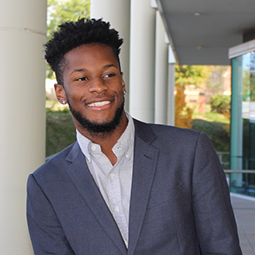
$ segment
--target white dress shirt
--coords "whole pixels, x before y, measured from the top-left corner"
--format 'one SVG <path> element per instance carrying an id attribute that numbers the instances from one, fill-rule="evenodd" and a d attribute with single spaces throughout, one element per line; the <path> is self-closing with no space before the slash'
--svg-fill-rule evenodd
<path id="1" fill-rule="evenodd" d="M 128 248 L 128 236 L 129 216 L 129 212 L 131 189 L 133 166 L 134 136 L 134 125 L 133 120 L 127 112 L 128 124 L 125 130 L 117 142 L 112 149 L 117 158 L 117 163 L 113 166 L 108 158 L 102 153 L 100 145 L 93 143 L 87 138 L 85 137 L 76 130 L 76 135 L 78 143 L 82 151 L 85 156 L 88 167 L 103 197 L 117 224 L 126 245 Z"/>

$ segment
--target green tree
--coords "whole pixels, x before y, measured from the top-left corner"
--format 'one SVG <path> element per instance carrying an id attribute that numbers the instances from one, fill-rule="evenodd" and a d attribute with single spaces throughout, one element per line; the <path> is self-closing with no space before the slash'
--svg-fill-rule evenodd
<path id="1" fill-rule="evenodd" d="M 176 65 L 175 72 L 175 85 L 177 85 L 184 88 L 186 84 L 187 85 L 194 85 L 197 87 L 202 84 L 205 80 L 210 74 L 209 70 L 206 66 L 196 65 L 198 66 L 180 65 Z"/>
<path id="2" fill-rule="evenodd" d="M 62 23 L 68 21 L 76 21 L 80 18 L 89 18 L 90 16 L 90 0 L 48 0 L 48 7 L 47 28 L 47 40 L 51 40 L 53 32 L 58 30 L 58 26 Z M 50 78 L 54 78 L 54 77 L 53 73 L 48 65 L 47 66 L 47 77 Z"/>
<path id="3" fill-rule="evenodd" d="M 208 68 L 205 66 L 192 66 L 184 65 L 180 66 L 176 65 L 175 72 L 175 84 L 176 88 L 175 103 L 175 126 L 183 128 L 191 128 L 192 126 L 191 122 L 192 120 L 192 116 L 193 110 L 190 108 L 186 106 L 185 98 L 186 96 L 184 92 L 185 90 L 185 85 L 194 85 L 197 87 L 202 84 L 209 75 Z"/>
<path id="4" fill-rule="evenodd" d="M 210 75 L 206 81 L 207 91 L 210 95 L 214 95 L 216 93 L 222 93 L 224 90 L 224 84 L 226 73 L 228 72 L 229 68 L 229 66 L 208 66 L 208 68 L 210 71 Z"/>
<path id="5" fill-rule="evenodd" d="M 221 113 L 226 113 L 230 111 L 230 102 L 231 100 L 230 95 L 217 94 L 212 96 L 211 97 L 210 102 L 211 106 L 211 110 L 212 112 Z"/>

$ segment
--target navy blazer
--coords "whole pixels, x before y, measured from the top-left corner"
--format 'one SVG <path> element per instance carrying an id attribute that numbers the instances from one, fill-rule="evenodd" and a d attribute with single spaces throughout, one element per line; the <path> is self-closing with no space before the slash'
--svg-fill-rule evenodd
<path id="1" fill-rule="evenodd" d="M 221 165 L 211 143 L 206 135 L 195 131 L 166 126 L 143 123 L 135 120 L 135 139 L 133 173 L 130 207 L 129 230 L 129 245 L 127 249 L 116 224 L 88 169 L 86 162 L 77 142 L 67 148 L 42 166 L 29 176 L 28 182 L 27 215 L 29 229 L 35 255 L 51 254 L 101 255 L 183 255 L 216 254 L 241 255 L 234 216 L 230 202 L 229 191 Z"/>

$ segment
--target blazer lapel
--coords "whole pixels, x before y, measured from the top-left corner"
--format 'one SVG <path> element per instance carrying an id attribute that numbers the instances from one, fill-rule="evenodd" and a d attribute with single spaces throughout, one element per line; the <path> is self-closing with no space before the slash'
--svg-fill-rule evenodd
<path id="1" fill-rule="evenodd" d="M 142 123 L 135 121 L 136 134 L 135 139 L 134 162 L 133 171 L 133 175 L 130 206 L 129 227 L 129 242 L 128 255 L 130 255 L 134 253 L 140 233 L 145 215 L 146 210 L 149 198 L 150 192 L 154 177 L 155 173 L 158 155 L 158 149 L 150 145 L 151 142 L 155 137 L 151 130 L 147 125 Z M 143 128 L 144 124 L 148 128 Z"/>
<path id="2" fill-rule="evenodd" d="M 87 205 L 89 207 L 95 218 L 112 241 L 119 249 L 123 254 L 127 254 L 127 250 L 120 233 L 118 228 L 99 190 L 96 185 L 92 176 L 87 166 L 84 155 L 83 155 L 77 142 L 76 142 L 72 150 L 66 159 L 68 161 L 73 163 L 70 166 L 67 171 L 72 181 Z"/>

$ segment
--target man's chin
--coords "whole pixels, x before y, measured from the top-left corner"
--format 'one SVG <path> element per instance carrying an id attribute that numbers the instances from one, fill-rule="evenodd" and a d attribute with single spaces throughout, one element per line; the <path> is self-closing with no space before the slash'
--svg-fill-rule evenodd
<path id="1" fill-rule="evenodd" d="M 91 135 L 108 134 L 109 134 L 115 131 L 117 127 L 121 124 L 122 120 L 122 116 L 124 112 L 124 101 L 123 103 L 116 111 L 115 115 L 112 120 L 106 121 L 101 121 L 95 120 L 97 121 L 92 121 L 84 116 L 80 115 L 82 113 L 75 111 L 69 104 L 70 110 L 73 116 L 77 121 L 79 123 L 80 127 L 87 130 Z"/>
<path id="2" fill-rule="evenodd" d="M 83 124 L 82 127 L 86 129 L 91 133 L 98 134 L 104 134 L 113 132 L 117 127 L 119 124 L 120 123 L 115 123 L 112 121 L 108 122 L 103 122 L 99 123 L 97 122 L 93 122 L 81 123 Z"/>

